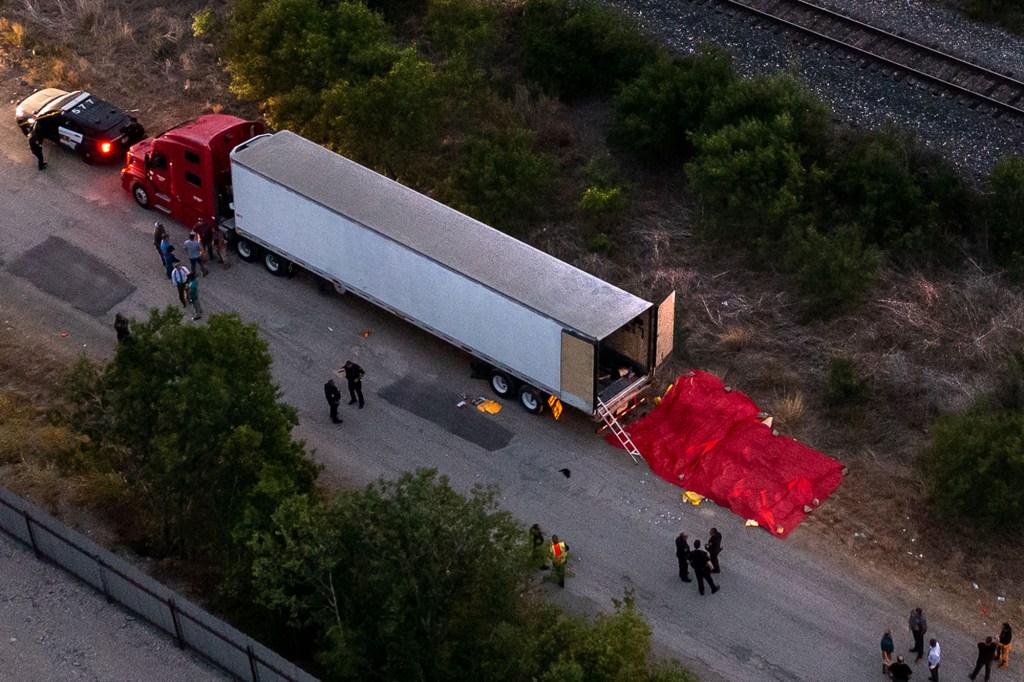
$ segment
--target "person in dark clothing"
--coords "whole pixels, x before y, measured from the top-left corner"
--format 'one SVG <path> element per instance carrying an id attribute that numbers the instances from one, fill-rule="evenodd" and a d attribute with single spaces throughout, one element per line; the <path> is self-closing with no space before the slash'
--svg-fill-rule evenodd
<path id="1" fill-rule="evenodd" d="M 36 157 L 38 164 L 38 170 L 44 170 L 48 165 L 44 162 L 42 145 L 43 137 L 40 130 L 39 130 L 38 123 L 34 124 L 28 138 L 29 145 L 32 155 Z"/>
<path id="2" fill-rule="evenodd" d="M 213 252 L 213 234 L 214 230 L 213 226 L 206 222 L 204 218 L 200 217 L 197 222 L 193 231 L 198 237 L 202 248 L 206 257 L 211 257 Z"/>
<path id="3" fill-rule="evenodd" d="M 890 667 L 892 664 L 892 655 L 894 651 L 894 643 L 890 629 L 884 631 L 880 644 L 882 659 L 882 674 L 888 676 Z"/>
<path id="4" fill-rule="evenodd" d="M 715 584 L 711 575 L 711 570 L 709 564 L 710 558 L 707 552 L 701 548 L 701 544 L 700 540 L 694 540 L 693 547 L 689 554 L 689 558 L 690 564 L 693 569 L 698 582 L 699 594 L 705 595 L 705 581 L 711 588 L 712 594 L 716 593 L 720 588 Z"/>
<path id="5" fill-rule="evenodd" d="M 114 326 L 118 342 L 122 343 L 128 341 L 131 336 L 129 325 L 129 320 L 120 313 L 115 314 Z"/>
<path id="6" fill-rule="evenodd" d="M 722 550 L 722 535 L 714 526 L 710 531 L 710 535 L 706 545 L 706 549 L 709 555 L 712 566 L 712 573 L 720 573 L 720 568 L 718 556 Z"/>
<path id="7" fill-rule="evenodd" d="M 346 361 L 343 368 L 344 373 L 347 381 L 350 397 L 349 406 L 358 402 L 360 410 L 364 407 L 364 400 L 361 387 L 361 379 L 365 372 L 360 366 L 350 361 Z"/>
<path id="8" fill-rule="evenodd" d="M 532 551 L 533 561 L 540 563 L 539 570 L 547 570 L 549 567 L 546 560 L 545 551 L 545 540 L 544 535 L 539 525 L 535 523 L 530 527 L 530 531 L 532 544 Z"/>
<path id="9" fill-rule="evenodd" d="M 918 607 L 911 611 L 908 623 L 908 627 L 912 633 L 914 640 L 914 647 L 909 652 L 917 654 L 916 662 L 919 662 L 924 657 L 924 636 L 927 631 L 927 622 L 922 610 Z"/>
<path id="10" fill-rule="evenodd" d="M 164 251 L 163 256 L 167 279 L 172 279 L 172 271 L 174 268 L 175 264 L 180 262 L 178 258 L 174 254 L 174 245 L 168 245 Z"/>
<path id="11" fill-rule="evenodd" d="M 690 552 L 690 548 L 687 534 L 681 531 L 675 540 L 676 555 L 678 562 L 680 579 L 685 582 L 691 582 L 689 575 L 689 564 L 688 559 Z"/>
<path id="12" fill-rule="evenodd" d="M 330 417 L 333 423 L 342 423 L 343 420 L 338 417 L 338 409 L 340 402 L 342 396 L 340 390 L 336 385 L 333 379 L 329 379 L 324 386 L 324 393 L 330 409 Z"/>
<path id="13" fill-rule="evenodd" d="M 985 676 L 984 678 L 987 682 L 990 678 L 992 663 L 996 656 L 997 650 L 997 644 L 990 635 L 982 642 L 978 642 L 978 655 L 975 668 L 969 675 L 970 680 L 974 680 L 982 668 L 985 667 Z"/>
<path id="14" fill-rule="evenodd" d="M 1012 628 L 1009 623 L 1004 622 L 998 638 L 998 652 L 999 668 L 1004 668 L 1008 667 L 1008 659 L 1009 653 L 1012 647 Z"/>
<path id="15" fill-rule="evenodd" d="M 161 222 L 156 222 L 154 226 L 154 245 L 163 264 L 164 258 L 165 253 L 163 243 L 168 236 L 166 229 Z"/>
<path id="16" fill-rule="evenodd" d="M 897 662 L 891 665 L 889 669 L 889 673 L 893 682 L 909 682 L 910 678 L 913 673 L 912 669 L 905 661 L 904 656 L 901 655 L 897 657 Z"/>

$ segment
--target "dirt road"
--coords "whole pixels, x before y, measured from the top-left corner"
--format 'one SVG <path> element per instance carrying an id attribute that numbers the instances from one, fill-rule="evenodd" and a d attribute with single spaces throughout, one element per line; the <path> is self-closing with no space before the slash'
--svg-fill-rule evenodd
<path id="1" fill-rule="evenodd" d="M 258 323 L 275 359 L 274 374 L 287 401 L 298 408 L 302 420 L 298 431 L 326 467 L 325 477 L 339 484 L 360 484 L 422 466 L 436 467 L 460 489 L 487 482 L 501 486 L 503 504 L 526 524 L 535 523 L 567 540 L 573 549 L 572 573 L 564 591 L 546 584 L 554 600 L 580 610 L 611 609 L 611 600 L 631 588 L 651 625 L 658 654 L 679 658 L 708 681 L 759 682 L 774 680 L 873 680 L 879 677 L 878 641 L 884 628 L 891 627 L 903 651 L 911 645 L 905 617 L 918 604 L 930 614 L 931 632 L 943 643 L 945 676 L 969 673 L 978 637 L 995 632 L 998 625 L 952 611 L 946 597 L 922 585 L 903 585 L 880 570 L 855 565 L 829 552 L 801 527 L 786 541 L 777 540 L 713 505 L 683 506 L 679 491 L 595 436 L 587 418 L 569 411 L 559 423 L 528 415 L 510 403 L 496 416 L 458 411 L 460 395 L 488 395 L 486 384 L 469 378 L 467 356 L 360 300 L 321 292 L 309 277 L 282 279 L 238 260 L 231 270 L 214 269 L 201 283 L 205 312 L 237 311 L 245 320 Z M 49 170 L 37 172 L 23 137 L 12 124 L 0 120 L 0 292 L 0 332 L 25 338 L 47 353 L 106 356 L 114 345 L 113 318 L 116 311 L 141 318 L 149 309 L 176 303 L 176 292 L 163 273 L 150 239 L 155 215 L 140 209 L 118 186 L 117 168 L 94 168 L 47 145 Z M 699 598 L 694 584 L 679 583 L 672 540 L 681 528 L 702 539 L 714 525 L 725 534 L 720 593 Z M 330 424 L 321 385 L 348 358 L 365 368 L 366 409 L 343 408 L 344 425 Z M 186 238 L 183 227 L 170 226 L 176 244 Z M 928 675 L 919 664 L 916 680 Z"/>

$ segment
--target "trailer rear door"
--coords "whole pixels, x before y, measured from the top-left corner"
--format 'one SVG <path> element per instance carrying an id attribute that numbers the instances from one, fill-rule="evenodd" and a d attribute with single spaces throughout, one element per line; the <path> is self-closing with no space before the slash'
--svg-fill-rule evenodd
<path id="1" fill-rule="evenodd" d="M 675 291 L 673 290 L 665 300 L 657 307 L 655 325 L 656 323 L 655 350 L 655 367 L 659 366 L 673 351 L 674 335 Z"/>
<path id="2" fill-rule="evenodd" d="M 563 402 L 589 412 L 593 410 L 595 385 L 595 348 L 594 344 L 563 329 L 561 347 L 560 398 Z"/>

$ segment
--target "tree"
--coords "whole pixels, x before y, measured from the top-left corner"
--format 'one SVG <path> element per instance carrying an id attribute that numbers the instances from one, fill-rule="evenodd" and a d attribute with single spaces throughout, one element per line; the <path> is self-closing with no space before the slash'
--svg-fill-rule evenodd
<path id="1" fill-rule="evenodd" d="M 715 48 L 705 48 L 700 54 L 678 59 L 662 58 L 644 67 L 636 79 L 624 85 L 615 97 L 615 119 L 609 133 L 609 140 L 648 158 L 663 160 L 689 157 L 693 148 L 690 138 L 694 131 L 703 127 L 708 108 L 735 77 L 730 57 L 722 50 Z"/>
<path id="2" fill-rule="evenodd" d="M 1024 416 L 1019 409 L 1001 409 L 987 399 L 981 399 L 965 412 L 945 415 L 937 419 L 931 430 L 931 440 L 920 453 L 918 462 L 926 484 L 927 499 L 931 508 L 941 519 L 966 521 L 983 532 L 1012 534 L 1024 529 L 1024 497 L 1020 492 L 1024 484 Z"/>
<path id="3" fill-rule="evenodd" d="M 433 45 L 448 55 L 459 54 L 463 55 L 473 63 L 482 62 L 498 45 L 501 37 L 499 15 L 497 6 L 485 0 L 431 0 L 425 19 L 425 27 Z"/>
<path id="4" fill-rule="evenodd" d="M 548 93 L 569 100 L 595 94 L 609 94 L 621 83 L 634 79 L 646 65 L 654 61 L 661 52 L 655 41 L 619 10 L 586 0 L 528 0 L 524 13 L 522 67 L 525 78 L 538 84 Z"/>
<path id="5" fill-rule="evenodd" d="M 997 262 L 1012 269 L 1018 274 L 1024 273 L 1024 156 L 1005 156 L 997 162 L 989 177 L 986 198 L 989 251 Z"/>
<path id="6" fill-rule="evenodd" d="M 557 168 L 553 157 L 533 151 L 533 134 L 520 128 L 484 133 L 468 137 L 461 146 L 455 166 L 446 182 L 446 195 L 452 206 L 484 222 L 512 233 L 520 221 L 535 214 L 550 201 L 554 192 Z"/>
<path id="7" fill-rule="evenodd" d="M 806 302 L 805 311 L 809 317 L 827 317 L 847 311 L 864 301 L 877 284 L 881 262 L 880 254 L 874 246 L 866 244 L 861 230 L 855 225 L 844 225 L 824 235 L 813 227 L 790 228 L 784 241 L 784 266 L 795 281 Z"/>
<path id="8" fill-rule="evenodd" d="M 102 367 L 81 359 L 66 383 L 66 421 L 88 438 L 87 447 L 97 465 L 120 472 L 134 492 L 150 534 L 151 549 L 155 554 L 208 562 L 223 575 L 245 559 L 235 540 L 239 528 L 266 523 L 281 499 L 313 489 L 317 468 L 304 454 L 303 443 L 291 440 L 290 431 L 297 423 L 296 410 L 278 401 L 280 393 L 270 377 L 270 356 L 254 325 L 244 325 L 236 315 L 213 315 L 206 326 L 182 326 L 180 310 L 152 311 L 149 321 L 131 323 L 131 341 L 119 344 L 113 361 Z"/>
<path id="9" fill-rule="evenodd" d="M 228 49 L 233 91 L 240 97 L 259 102 L 265 106 L 265 118 L 274 127 L 291 129 L 304 134 L 325 105 L 323 93 L 343 82 L 361 83 L 375 76 L 387 73 L 399 55 L 392 43 L 389 28 L 380 16 L 358 2 L 321 3 L 316 0 L 239 0 L 232 13 Z"/>
<path id="10" fill-rule="evenodd" d="M 529 576 L 527 536 L 507 512 L 497 511 L 494 488 L 476 488 L 467 499 L 452 489 L 446 479 L 427 469 L 391 482 L 381 481 L 360 491 L 342 493 L 322 503 L 298 497 L 274 514 L 274 526 L 253 539 L 255 599 L 268 607 L 287 611 L 297 626 L 314 622 L 322 636 L 320 661 L 335 679 L 455 679 L 454 671 L 471 671 L 489 633 L 512 614 Z"/>

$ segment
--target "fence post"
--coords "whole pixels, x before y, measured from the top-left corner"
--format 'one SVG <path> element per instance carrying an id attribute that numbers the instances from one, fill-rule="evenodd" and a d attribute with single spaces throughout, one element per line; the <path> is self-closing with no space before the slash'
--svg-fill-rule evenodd
<path id="1" fill-rule="evenodd" d="M 31 544 L 37 559 L 42 559 L 43 555 L 40 550 L 37 544 L 34 531 L 32 525 L 32 520 L 27 510 L 21 510 L 25 519 L 26 524 Z"/>
<path id="2" fill-rule="evenodd" d="M 185 642 L 183 636 L 174 599 L 169 597 L 167 601 L 170 611 L 175 631 L 177 642 L 180 649 L 185 649 Z"/>
<path id="3" fill-rule="evenodd" d="M 247 643 L 246 648 L 252 676 L 252 682 L 259 682 L 259 675 L 254 652 L 251 643 Z"/>

